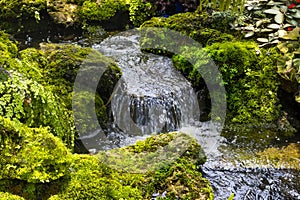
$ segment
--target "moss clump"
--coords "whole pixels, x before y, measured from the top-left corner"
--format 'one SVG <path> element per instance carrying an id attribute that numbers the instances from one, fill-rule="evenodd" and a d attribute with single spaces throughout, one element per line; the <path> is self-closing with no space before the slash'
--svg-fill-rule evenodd
<path id="1" fill-rule="evenodd" d="M 60 139 L 54 136 L 45 128 L 30 128 L 18 122 L 14 122 L 6 118 L 1 118 L 0 130 L 1 136 L 1 172 L 0 179 L 16 179 L 34 183 L 41 182 L 49 182 L 57 179 L 63 176 L 68 170 L 70 163 L 70 153 L 61 141 Z"/>
<path id="2" fill-rule="evenodd" d="M 0 200 L 25 200 L 25 199 L 19 196 L 15 195 L 5 192 L 0 192 Z"/>
<path id="3" fill-rule="evenodd" d="M 150 199 L 153 193 L 158 192 L 162 193 L 166 191 L 166 198 L 173 199 L 177 198 L 184 199 L 213 199 L 213 193 L 208 181 L 202 177 L 201 173 L 197 170 L 199 165 L 204 163 L 206 158 L 203 151 L 196 141 L 189 136 L 183 133 L 169 133 L 152 136 L 143 141 L 139 141 L 134 145 L 118 149 L 111 150 L 106 152 L 100 152 L 97 156 L 100 160 L 102 162 L 126 174 L 129 173 L 144 173 L 143 178 L 139 185 L 144 192 L 143 195 L 143 199 Z"/>
<path id="4" fill-rule="evenodd" d="M 183 13 L 177 14 L 172 16 L 168 18 L 161 18 L 155 17 L 149 20 L 142 24 L 141 28 L 154 27 L 159 27 L 166 28 L 177 31 L 193 39 L 199 43 L 204 46 L 217 42 L 230 41 L 234 40 L 234 37 L 232 35 L 228 34 L 222 29 L 220 29 L 220 26 L 212 26 L 213 17 L 205 13 L 200 14 L 194 13 Z M 151 37 L 147 38 L 147 39 L 151 39 Z"/>
<path id="5" fill-rule="evenodd" d="M 258 160 L 264 164 L 271 164 L 273 168 L 274 167 L 279 168 L 289 168 L 299 170 L 300 168 L 300 145 L 295 143 L 290 144 L 279 149 L 280 148 L 268 148 L 263 151 L 257 153 L 258 156 Z"/>
<path id="6" fill-rule="evenodd" d="M 226 89 L 227 94 L 227 117 L 226 115 L 227 129 L 226 134 L 232 134 L 238 132 L 244 132 L 247 136 L 247 132 L 256 132 L 260 129 L 255 130 L 252 128 L 270 129 L 275 133 L 271 136 L 277 135 L 276 131 L 280 130 L 280 136 L 290 136 L 294 130 L 289 124 L 284 122 L 281 118 L 280 106 L 278 97 L 279 79 L 276 69 L 276 63 L 280 55 L 274 47 L 268 50 L 260 49 L 255 43 L 247 42 L 240 42 L 231 42 L 215 43 L 204 48 L 203 51 L 208 54 L 210 58 L 214 61 L 222 75 L 222 79 Z M 208 78 L 209 74 L 200 74 L 198 69 L 209 61 L 203 59 L 194 66 L 187 62 L 185 58 L 175 55 L 173 58 L 173 62 L 176 68 L 180 70 L 193 84 L 197 88 L 201 88 L 205 87 L 202 77 Z M 197 55 L 203 55 L 202 49 Z"/>
<path id="7" fill-rule="evenodd" d="M 102 20 L 107 20 L 114 16 L 115 15 L 117 11 L 126 10 L 127 8 L 126 2 L 121 0 L 103 0 L 98 2 L 91 0 L 86 0 L 88 1 L 84 1 L 79 11 L 79 16 L 80 14 L 81 19 L 89 21 Z"/>
<path id="8" fill-rule="evenodd" d="M 69 147 L 73 146 L 75 131 L 72 116 L 72 99 L 73 85 L 79 68 L 87 62 L 95 67 L 102 65 L 106 66 L 105 70 L 97 87 L 97 93 L 89 97 L 96 97 L 96 111 L 98 120 L 102 126 L 105 126 L 107 118 L 107 113 L 105 104 L 108 104 L 109 98 L 113 91 L 114 87 L 121 75 L 121 71 L 111 59 L 105 57 L 98 52 L 89 48 L 83 48 L 76 45 L 62 44 L 41 44 L 41 50 L 29 48 L 19 52 L 15 44 L 9 40 L 8 35 L 2 33 L 1 42 L 1 50 L 3 57 L 0 58 L 0 62 L 4 68 L 1 73 L 4 81 L 0 82 L 1 87 L 0 89 L 2 102 L 0 106 L 1 115 L 13 119 L 17 119 L 23 123 L 31 127 L 50 126 L 53 133 L 62 139 Z M 90 82 L 89 77 L 86 77 L 86 83 Z M 14 71 L 20 71 L 22 75 L 16 72 Z M 12 77 L 8 77 L 9 72 Z M 13 70 L 11 73 L 8 70 Z M 102 101 L 103 96 L 104 102 Z"/>
<path id="9" fill-rule="evenodd" d="M 73 200 L 86 199 L 142 199 L 142 191 L 137 188 L 139 182 L 139 185 L 143 179 L 143 176 L 138 174 L 123 174 L 113 170 L 102 163 L 95 157 L 90 156 L 86 155 L 74 155 L 72 164 L 70 167 L 71 172 L 65 179 L 65 184 L 57 195 L 53 195 L 50 199 L 52 200 L 61 199 L 75 199 Z"/>

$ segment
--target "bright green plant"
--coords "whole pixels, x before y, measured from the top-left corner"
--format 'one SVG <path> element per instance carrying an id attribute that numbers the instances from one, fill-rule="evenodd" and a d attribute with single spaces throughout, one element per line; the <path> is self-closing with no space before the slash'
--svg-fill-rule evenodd
<path id="1" fill-rule="evenodd" d="M 68 170 L 68 167 L 70 163 L 70 153 L 58 137 L 52 135 L 47 128 L 29 128 L 25 125 L 17 121 L 12 121 L 7 118 L 0 117 L 1 122 L 0 127 L 1 138 L 0 143 L 0 147 L 1 155 L 0 153 L 1 170 L 0 179 L 17 179 L 35 183 L 40 182 L 48 182 L 59 178 L 65 175 Z"/>
<path id="2" fill-rule="evenodd" d="M 146 2 L 142 0 L 126 0 L 127 4 L 129 4 L 129 9 L 130 19 L 133 23 L 136 26 L 140 26 L 141 24 L 155 15 L 155 8 L 153 4 L 149 2 Z"/>
<path id="3" fill-rule="evenodd" d="M 4 193 L 5 192 L 0 192 L 0 200 L 25 200 L 25 199 L 19 196 L 11 194 L 6 192 Z"/>
<path id="4" fill-rule="evenodd" d="M 92 0 L 89 0 L 85 1 L 80 9 L 79 13 L 82 19 L 84 20 L 91 21 L 96 20 L 94 21 L 103 20 L 107 20 L 109 19 L 115 15 L 117 11 L 124 10 L 126 9 L 126 6 L 125 1 L 119 0 L 104 0 L 98 1 Z"/>
<path id="5" fill-rule="evenodd" d="M 44 87 L 36 82 L 26 78 L 17 72 L 11 71 L 9 77 L 7 77 L 7 80 L 0 82 L 0 115 L 12 119 L 17 120 L 31 127 L 50 126 L 53 133 L 60 138 L 70 147 L 73 145 L 74 133 L 70 119 L 70 115 L 69 111 L 65 109 L 64 105 L 59 102 L 57 96 L 53 95 L 50 91 L 45 90 Z"/>

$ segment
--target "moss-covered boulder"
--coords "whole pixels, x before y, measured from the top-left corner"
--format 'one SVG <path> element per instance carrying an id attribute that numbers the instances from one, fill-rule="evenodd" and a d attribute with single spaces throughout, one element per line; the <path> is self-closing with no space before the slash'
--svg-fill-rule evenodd
<path id="1" fill-rule="evenodd" d="M 16 179 L 34 183 L 43 182 L 49 182 L 57 179 L 63 176 L 68 170 L 70 163 L 70 153 L 59 138 L 52 135 L 47 128 L 29 128 L 25 125 L 17 121 L 12 121 L 9 119 L 1 117 L 0 131 L 1 135 L 1 155 L 1 172 L 0 179 Z"/>
<path id="2" fill-rule="evenodd" d="M 193 39 L 198 42 L 203 46 L 211 44 L 215 42 L 231 41 L 236 39 L 232 35 L 228 34 L 231 32 L 228 24 L 224 23 L 223 26 L 219 23 L 220 19 L 216 18 L 215 15 L 210 15 L 206 13 L 189 12 L 187 13 L 182 13 L 174 15 L 168 18 L 155 17 L 145 22 L 141 26 L 142 28 L 153 27 L 157 27 L 166 28 L 177 31 L 180 33 L 185 35 Z M 229 23 L 234 19 L 228 19 L 225 17 L 221 18 Z M 159 36 L 159 33 L 156 34 Z"/>
<path id="3" fill-rule="evenodd" d="M 248 134 L 257 136 L 257 142 L 262 138 L 268 137 L 273 139 L 277 136 L 284 137 L 290 136 L 296 131 L 282 115 L 280 103 L 278 96 L 279 85 L 280 85 L 279 77 L 276 71 L 276 64 L 280 56 L 278 50 L 274 48 L 268 50 L 260 49 L 256 43 L 248 42 L 240 42 L 231 42 L 215 43 L 206 47 L 199 52 L 199 57 L 203 51 L 214 61 L 222 75 L 222 79 L 226 90 L 227 100 L 227 109 L 226 124 L 224 133 L 228 136 L 237 134 L 246 136 Z M 200 74 L 199 69 L 206 64 L 203 60 L 193 66 L 180 56 L 174 54 L 173 59 L 174 66 L 183 73 L 193 84 L 197 88 L 205 87 L 202 77 L 208 74 Z M 267 131 L 266 133 L 257 135 L 257 131 L 263 131 Z"/>
<path id="4" fill-rule="evenodd" d="M 58 194 L 52 196 L 50 200 L 59 199 L 136 199 L 150 199 L 155 192 L 166 193 L 166 198 L 173 199 L 177 198 L 184 199 L 213 199 L 212 189 L 208 181 L 204 179 L 198 169 L 199 165 L 206 161 L 202 150 L 195 140 L 182 133 L 169 133 L 150 137 L 131 146 L 119 149 L 110 150 L 106 152 L 101 152 L 95 156 L 79 155 L 75 155 L 73 162 L 70 167 L 70 173 L 65 179 L 63 186 Z M 181 148 L 185 151 L 175 152 Z M 150 167 L 154 164 L 157 167 Z M 132 166 L 134 162 L 137 166 Z"/>

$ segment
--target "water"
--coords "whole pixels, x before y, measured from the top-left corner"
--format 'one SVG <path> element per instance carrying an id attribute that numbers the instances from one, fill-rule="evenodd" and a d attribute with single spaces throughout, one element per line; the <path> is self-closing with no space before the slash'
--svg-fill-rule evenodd
<path id="1" fill-rule="evenodd" d="M 242 149 L 234 147 L 224 139 L 210 122 L 199 122 L 199 118 L 200 113 L 196 94 L 191 85 L 183 76 L 174 69 L 169 58 L 141 52 L 138 43 L 139 35 L 134 32 L 127 32 L 115 36 L 109 37 L 100 44 L 94 45 L 93 48 L 98 50 L 107 56 L 112 57 L 121 68 L 123 72 L 123 76 L 116 87 L 114 95 L 112 99 L 111 107 L 113 118 L 111 130 L 103 140 L 98 140 L 103 149 L 108 149 L 133 144 L 138 140 L 142 140 L 153 133 L 173 131 L 182 131 L 195 137 L 204 149 L 208 158 L 207 162 L 202 167 L 203 174 L 211 183 L 217 200 L 226 199 L 233 193 L 235 194 L 235 199 L 256 200 L 290 199 L 293 200 L 300 199 L 300 184 L 299 171 L 288 169 L 278 169 L 268 166 L 263 166 L 250 160 L 238 159 Z"/>

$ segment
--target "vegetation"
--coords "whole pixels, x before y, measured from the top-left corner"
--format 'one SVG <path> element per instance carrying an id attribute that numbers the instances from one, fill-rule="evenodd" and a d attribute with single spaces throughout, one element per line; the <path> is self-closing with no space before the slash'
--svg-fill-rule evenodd
<path id="1" fill-rule="evenodd" d="M 148 199 L 157 191 L 162 192 L 166 191 L 166 197 L 171 199 L 177 197 L 184 199 L 213 199 L 213 195 L 212 190 L 207 180 L 203 178 L 201 174 L 197 169 L 198 164 L 202 164 L 205 160 L 203 151 L 195 140 L 184 134 L 173 133 L 150 137 L 147 140 L 125 148 L 102 152 L 95 156 L 71 154 L 59 139 L 55 137 L 46 128 L 30 128 L 18 122 L 13 122 L 8 119 L 2 118 L 1 133 L 1 167 L 0 190 L 7 196 L 11 193 L 24 197 L 24 199 L 36 199 L 40 197 L 44 199 L 102 199 Z M 103 159 L 105 154 L 110 155 L 112 154 L 119 157 L 127 154 L 131 154 L 131 158 L 138 158 L 147 154 L 150 156 L 152 152 L 169 145 L 177 139 L 176 147 L 184 149 L 180 154 L 177 153 L 174 160 L 170 153 L 169 157 L 165 157 L 163 161 L 173 160 L 167 163 L 161 161 L 159 168 L 146 170 L 142 173 L 139 171 L 120 171 L 115 168 L 116 165 Z M 188 138 L 188 142 L 184 141 Z"/>

